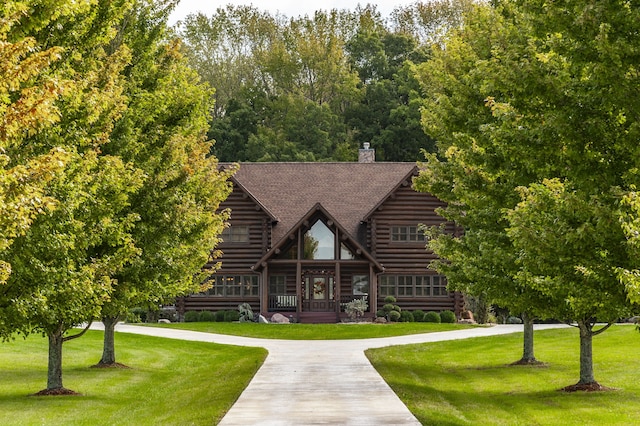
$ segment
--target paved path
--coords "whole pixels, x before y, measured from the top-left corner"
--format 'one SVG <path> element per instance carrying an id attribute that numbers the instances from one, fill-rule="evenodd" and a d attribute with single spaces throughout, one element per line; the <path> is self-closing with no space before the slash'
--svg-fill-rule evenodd
<path id="1" fill-rule="evenodd" d="M 501 325 L 490 327 L 481 327 L 450 332 L 442 332 L 374 339 L 350 340 L 302 341 L 248 338 L 189 331 L 118 324 L 116 331 L 177 339 L 266 348 L 270 352 L 264 363 L 245 390 L 220 423 L 220 425 L 367 425 L 420 425 L 418 421 L 375 370 L 364 355 L 365 349 L 408 344 L 442 341 L 522 332 L 522 325 Z M 560 325 L 538 325 L 535 329 L 558 327 Z"/>

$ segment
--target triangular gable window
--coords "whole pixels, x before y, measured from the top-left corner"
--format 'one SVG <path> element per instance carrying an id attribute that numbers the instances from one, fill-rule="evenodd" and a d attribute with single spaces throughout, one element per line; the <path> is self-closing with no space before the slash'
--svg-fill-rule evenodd
<path id="1" fill-rule="evenodd" d="M 357 258 L 349 248 L 343 243 L 341 245 L 340 259 L 345 260 L 353 260 L 357 259 Z"/>
<path id="2" fill-rule="evenodd" d="M 331 260 L 335 259 L 335 234 L 325 225 L 323 221 L 319 220 L 304 234 L 304 259 L 317 260 Z"/>

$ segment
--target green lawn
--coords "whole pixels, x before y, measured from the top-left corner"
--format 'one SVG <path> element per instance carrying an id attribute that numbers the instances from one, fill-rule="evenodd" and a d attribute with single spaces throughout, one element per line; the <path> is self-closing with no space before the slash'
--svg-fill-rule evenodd
<path id="1" fill-rule="evenodd" d="M 585 393 L 564 393 L 558 389 L 577 382 L 579 373 L 578 332 L 574 329 L 562 329 L 536 332 L 536 357 L 548 365 L 541 367 L 515 367 L 507 365 L 520 357 L 522 334 L 369 350 L 366 354 L 376 368 L 419 420 L 426 425 L 637 425 L 640 418 L 640 372 L 635 363 L 635 358 L 640 351 L 640 334 L 631 326 L 617 326 L 594 338 L 594 366 L 596 378 L 602 385 L 617 389 L 609 392 Z"/>
<path id="2" fill-rule="evenodd" d="M 420 322 L 380 324 L 355 324 L 351 323 L 333 324 L 267 324 L 245 323 L 205 322 L 192 322 L 188 323 L 154 324 L 152 326 L 171 328 L 239 336 L 272 339 L 303 340 L 334 340 L 375 338 L 455 330 L 471 327 L 470 325 L 426 323 Z"/>
<path id="3" fill-rule="evenodd" d="M 131 367 L 130 369 L 102 369 L 88 368 L 99 360 L 102 348 L 102 332 L 90 331 L 84 337 L 64 343 L 63 379 L 65 387 L 81 393 L 81 396 L 35 397 L 30 395 L 46 387 L 47 341 L 40 336 L 32 336 L 25 340 L 20 337 L 12 342 L 0 343 L 0 424 L 7 425 L 214 425 L 225 414 L 249 382 L 266 357 L 266 350 L 195 342 L 188 342 L 127 334 L 116 334 L 116 352 L 118 361 Z"/>
<path id="4" fill-rule="evenodd" d="M 536 356 L 548 364 L 542 367 L 514 367 L 507 365 L 517 359 L 521 351 L 521 334 L 417 345 L 399 346 L 366 351 L 373 364 L 421 422 L 430 425 L 635 425 L 640 417 L 640 373 L 634 363 L 636 354 L 640 352 L 640 334 L 631 326 L 617 326 L 594 339 L 594 356 L 596 377 L 602 384 L 617 389 L 607 392 L 566 394 L 558 389 L 576 382 L 578 375 L 578 333 L 573 328 L 536 332 Z M 91 369 L 101 354 L 102 332 L 90 331 L 83 337 L 64 344 L 64 382 L 66 387 L 81 392 L 81 396 L 37 397 L 29 396 L 46 386 L 47 339 L 37 336 L 0 344 L 0 416 L 2 425 L 186 425 L 215 424 L 235 401 L 264 360 L 267 352 L 261 349 L 172 340 L 120 333 L 116 335 L 118 360 L 132 369 Z M 275 325 L 208 323 L 179 324 L 202 331 L 276 338 L 308 338 L 311 332 L 314 338 L 360 338 L 384 335 L 393 335 L 444 330 L 452 326 L 414 323 L 378 326 L 370 325 Z"/>

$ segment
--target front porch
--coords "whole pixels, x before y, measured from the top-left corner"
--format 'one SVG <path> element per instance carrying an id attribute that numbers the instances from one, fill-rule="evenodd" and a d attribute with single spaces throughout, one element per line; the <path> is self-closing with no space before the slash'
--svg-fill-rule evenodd
<path id="1" fill-rule="evenodd" d="M 361 296 L 345 295 L 341 296 L 339 302 L 335 300 L 328 300 L 324 303 L 325 309 L 312 309 L 313 303 L 309 300 L 303 300 L 300 304 L 297 296 L 293 295 L 269 295 L 268 314 L 280 313 L 295 320 L 300 323 L 336 323 L 348 318 L 345 309 L 346 304 L 357 298 L 360 299 L 365 298 L 369 304 L 367 296 Z M 364 317 L 373 318 L 372 308 L 370 304 Z"/>

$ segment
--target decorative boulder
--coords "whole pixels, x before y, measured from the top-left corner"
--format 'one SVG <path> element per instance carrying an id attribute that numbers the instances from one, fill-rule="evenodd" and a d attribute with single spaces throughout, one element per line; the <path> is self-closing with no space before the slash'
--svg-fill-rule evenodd
<path id="1" fill-rule="evenodd" d="M 159 318 L 158 323 L 170 323 L 172 322 L 168 319 L 160 319 Z"/>
<path id="2" fill-rule="evenodd" d="M 273 323 L 283 324 L 287 324 L 290 323 L 290 320 L 282 314 L 277 313 L 272 316 L 270 321 Z"/>
<path id="3" fill-rule="evenodd" d="M 387 323 L 387 320 L 383 317 L 376 317 L 376 320 L 375 318 L 374 323 L 382 324 Z"/>
<path id="4" fill-rule="evenodd" d="M 258 323 L 264 324 L 268 324 L 269 322 L 263 315 L 259 315 L 258 319 Z"/>

